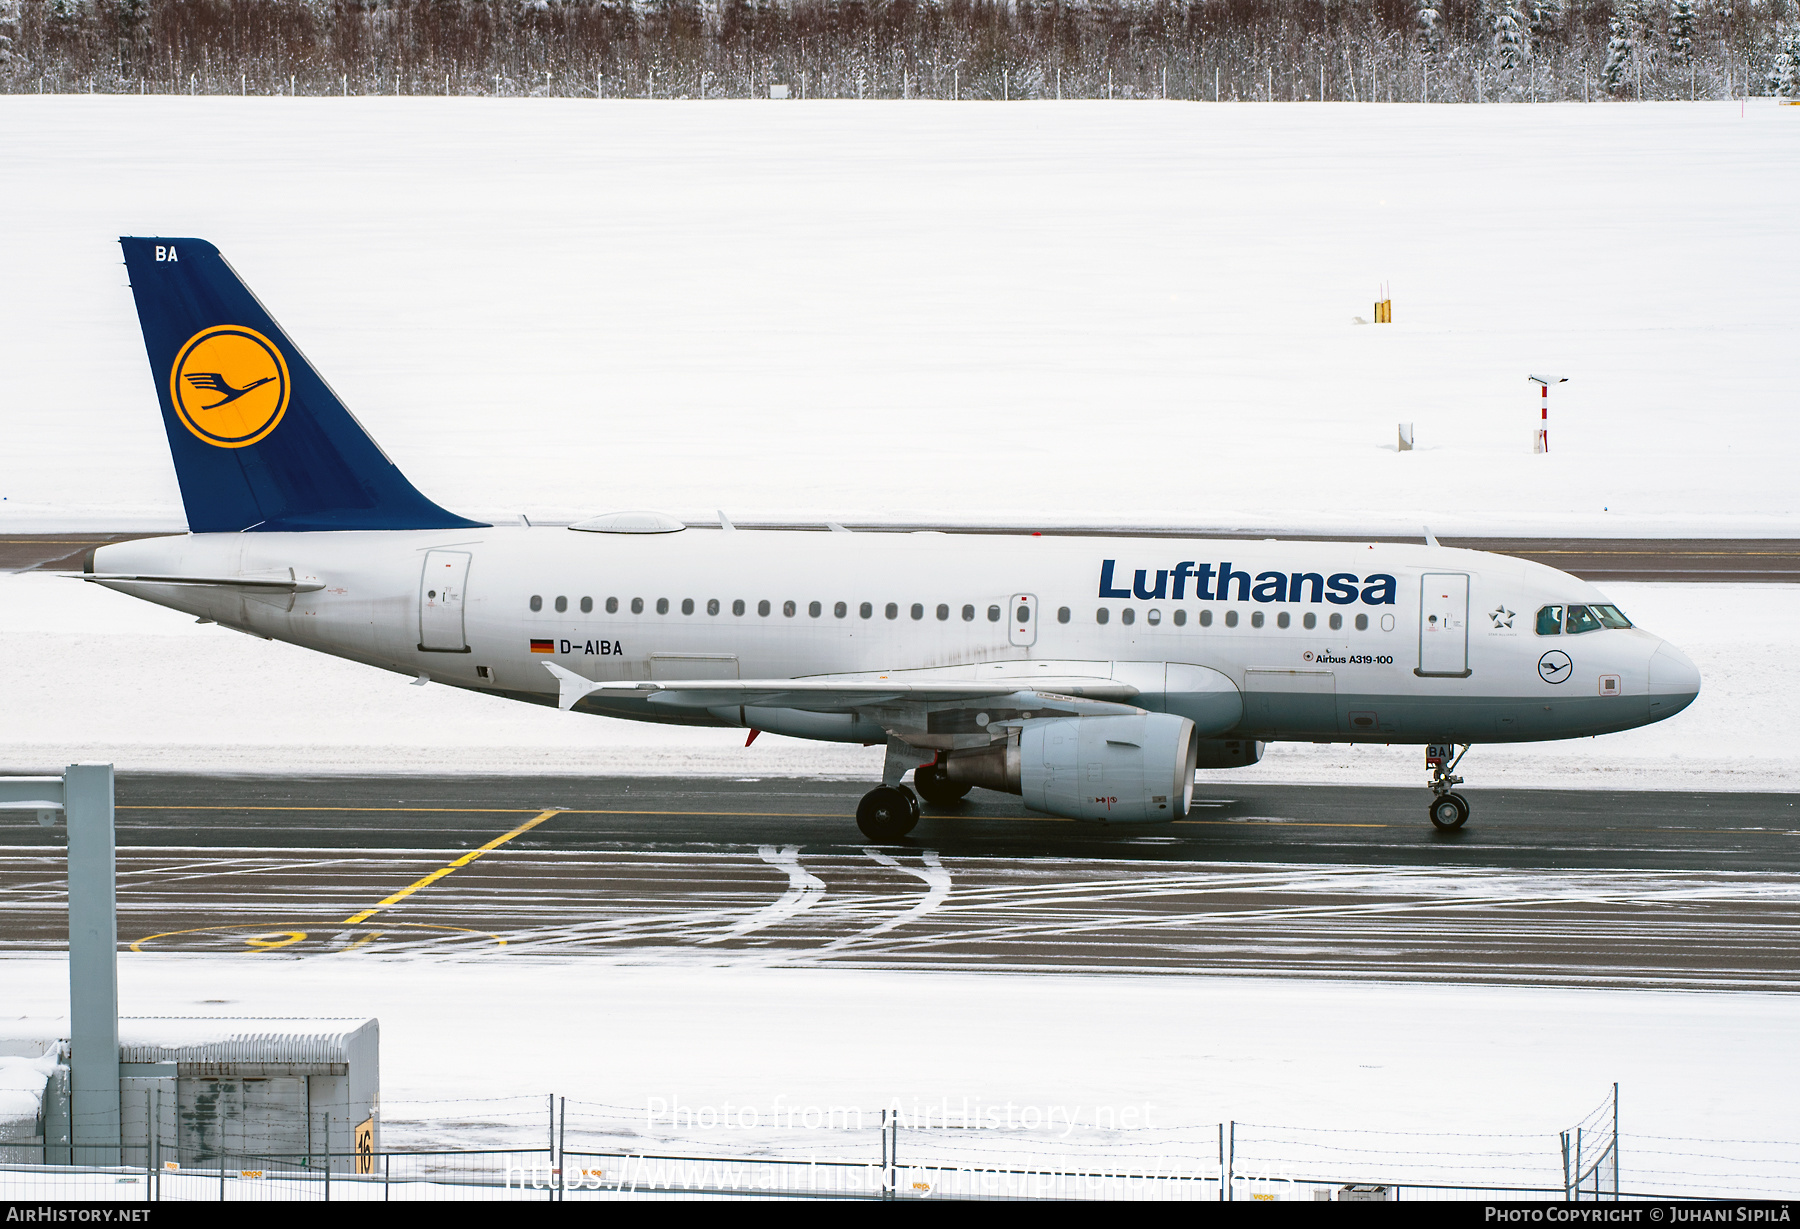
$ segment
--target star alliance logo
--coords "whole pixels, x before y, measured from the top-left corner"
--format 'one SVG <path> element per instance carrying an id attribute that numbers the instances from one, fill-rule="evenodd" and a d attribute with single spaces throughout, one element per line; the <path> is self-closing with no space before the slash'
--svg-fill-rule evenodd
<path id="1" fill-rule="evenodd" d="M 1495 629 L 1505 628 L 1510 629 L 1513 625 L 1514 612 L 1501 605 L 1488 614 Z"/>

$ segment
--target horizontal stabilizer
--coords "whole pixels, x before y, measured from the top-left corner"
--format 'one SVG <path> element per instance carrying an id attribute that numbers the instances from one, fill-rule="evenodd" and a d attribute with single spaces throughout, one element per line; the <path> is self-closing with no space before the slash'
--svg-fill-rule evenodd
<path id="1" fill-rule="evenodd" d="M 298 579 L 291 567 L 286 575 L 268 574 L 253 576 L 212 576 L 100 573 L 69 574 L 87 581 L 105 584 L 138 584 L 163 586 L 224 587 L 295 593 L 316 592 L 326 588 L 322 581 Z"/>

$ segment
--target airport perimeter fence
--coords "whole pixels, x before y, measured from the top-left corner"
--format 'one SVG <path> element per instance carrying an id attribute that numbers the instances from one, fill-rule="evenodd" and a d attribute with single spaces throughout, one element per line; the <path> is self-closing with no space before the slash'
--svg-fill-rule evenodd
<path id="1" fill-rule="evenodd" d="M 1507 1135 L 1345 1130 L 1244 1122 L 1166 1127 L 1066 1120 L 1049 1124 L 1006 1120 L 945 1106 L 894 1105 L 878 1112 L 833 1105 L 809 1120 L 814 1106 L 774 1121 L 743 1106 L 723 1131 L 717 1115 L 664 1113 L 653 1121 L 622 1107 L 538 1097 L 408 1105 L 392 1102 L 382 1128 L 409 1137 L 509 1137 L 516 1146 L 411 1148 L 325 1156 L 229 1150 L 219 1156 L 172 1139 L 126 1150 L 127 1166 L 0 1165 L 0 1198 L 35 1201 L 438 1201 L 758 1198 L 1198 1201 L 1442 1200 L 1540 1201 L 1791 1196 L 1800 1190 L 1800 1145 L 1790 1142 L 1632 1136 L 1624 1143 L 1651 1189 L 1621 1189 L 1616 1092 L 1566 1132 Z"/>

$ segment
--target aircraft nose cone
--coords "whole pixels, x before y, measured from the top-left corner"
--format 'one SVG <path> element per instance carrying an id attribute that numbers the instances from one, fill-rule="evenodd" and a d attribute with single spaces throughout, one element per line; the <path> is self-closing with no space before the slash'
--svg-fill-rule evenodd
<path id="1" fill-rule="evenodd" d="M 1698 695 L 1701 682 L 1699 671 L 1688 657 L 1667 641 L 1661 643 L 1651 658 L 1649 666 L 1650 714 L 1653 720 L 1670 717 L 1690 705 Z"/>

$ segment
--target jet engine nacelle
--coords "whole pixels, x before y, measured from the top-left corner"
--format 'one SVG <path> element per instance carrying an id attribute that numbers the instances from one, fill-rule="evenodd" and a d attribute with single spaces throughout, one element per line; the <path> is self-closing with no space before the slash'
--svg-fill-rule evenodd
<path id="1" fill-rule="evenodd" d="M 1167 822 L 1187 815 L 1193 794 L 1198 739 L 1192 720 L 1164 712 L 1133 715 L 1075 717 L 1027 721 L 1022 725 L 1018 749 L 1020 788 L 1026 806 L 1049 814 L 1112 823 Z"/>

